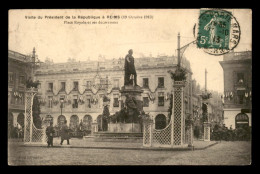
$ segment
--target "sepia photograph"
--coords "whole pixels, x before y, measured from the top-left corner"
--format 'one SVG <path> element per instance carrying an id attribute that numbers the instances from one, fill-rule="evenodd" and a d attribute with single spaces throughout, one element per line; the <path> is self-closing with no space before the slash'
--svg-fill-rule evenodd
<path id="1" fill-rule="evenodd" d="M 190 166 L 248 166 L 252 164 L 252 27 L 252 9 L 240 9 L 198 8 L 196 9 L 9 9 L 8 14 L 8 131 L 7 148 L 8 166 L 62 166 L 66 165 L 81 166 L 175 166 L 179 165 Z"/>

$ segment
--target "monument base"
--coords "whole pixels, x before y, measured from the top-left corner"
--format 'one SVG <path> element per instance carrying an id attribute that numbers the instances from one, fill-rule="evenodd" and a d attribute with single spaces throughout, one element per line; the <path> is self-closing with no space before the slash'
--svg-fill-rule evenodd
<path id="1" fill-rule="evenodd" d="M 134 98 L 136 103 L 136 107 L 138 111 L 143 111 L 142 96 L 140 95 L 144 92 L 143 91 L 141 87 L 137 85 L 135 86 L 130 85 L 126 85 L 122 87 L 121 86 L 120 94 L 121 92 L 121 97 L 125 107 L 126 106 L 127 106 L 126 100 L 127 96 L 131 96 L 131 98 Z"/>
<path id="2" fill-rule="evenodd" d="M 108 132 L 117 132 L 132 133 L 130 132 L 140 133 L 141 131 L 141 125 L 137 123 L 113 123 L 111 124 L 112 123 L 108 124 Z"/>

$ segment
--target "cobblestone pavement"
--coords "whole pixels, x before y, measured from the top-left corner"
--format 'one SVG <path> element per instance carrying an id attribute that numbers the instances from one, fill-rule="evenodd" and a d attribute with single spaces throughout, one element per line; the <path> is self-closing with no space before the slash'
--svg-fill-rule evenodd
<path id="1" fill-rule="evenodd" d="M 9 165 L 246 165 L 250 164 L 251 158 L 251 142 L 223 142 L 222 142 L 204 150 L 186 151 L 155 151 L 133 150 L 109 149 L 74 148 L 57 148 L 35 147 L 27 147 L 21 146 L 23 142 L 10 142 L 8 150 L 8 159 Z M 121 143 L 123 145 L 127 144 Z M 131 144 L 130 142 L 127 146 Z"/>
<path id="2" fill-rule="evenodd" d="M 104 140 L 105 141 L 97 140 L 93 139 L 95 138 L 80 139 L 74 138 L 70 139 L 70 146 L 65 145 L 68 143 L 65 141 L 64 141 L 62 146 L 60 144 L 60 138 L 54 138 L 53 144 L 57 147 L 79 147 L 96 148 L 109 148 L 114 149 L 112 148 L 125 149 L 144 149 L 142 142 L 142 140 L 140 141 L 132 141 L 134 142 L 129 141 L 125 141 L 119 140 L 121 141 L 109 140 L 110 141 Z M 195 149 L 199 149 L 204 148 L 208 146 L 217 143 L 214 141 L 210 141 L 208 142 L 195 140 L 193 144 L 195 148 Z M 43 144 L 36 144 L 34 145 L 30 145 L 33 146 L 46 146 Z"/>

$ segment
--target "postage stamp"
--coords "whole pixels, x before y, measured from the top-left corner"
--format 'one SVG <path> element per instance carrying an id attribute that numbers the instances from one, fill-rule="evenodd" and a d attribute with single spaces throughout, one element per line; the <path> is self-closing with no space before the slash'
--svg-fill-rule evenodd
<path id="1" fill-rule="evenodd" d="M 233 49 L 238 45 L 240 38 L 240 33 L 241 33 L 239 24 L 236 19 L 232 14 L 233 13 L 223 10 L 200 10 L 200 14 L 199 21 L 197 39 L 197 46 L 202 49 L 206 52 L 213 55 L 222 55 L 229 52 L 229 51 Z"/>

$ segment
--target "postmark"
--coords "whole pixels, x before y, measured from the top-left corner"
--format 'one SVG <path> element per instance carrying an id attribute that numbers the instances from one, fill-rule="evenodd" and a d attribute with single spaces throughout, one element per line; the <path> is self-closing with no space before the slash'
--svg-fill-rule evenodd
<path id="1" fill-rule="evenodd" d="M 200 14 L 198 27 L 197 42 L 197 47 L 204 50 L 207 53 L 213 55 L 222 55 L 227 53 L 232 50 L 238 45 L 240 38 L 241 33 L 239 24 L 235 17 L 231 14 L 233 13 L 223 10 L 200 10 Z"/>

